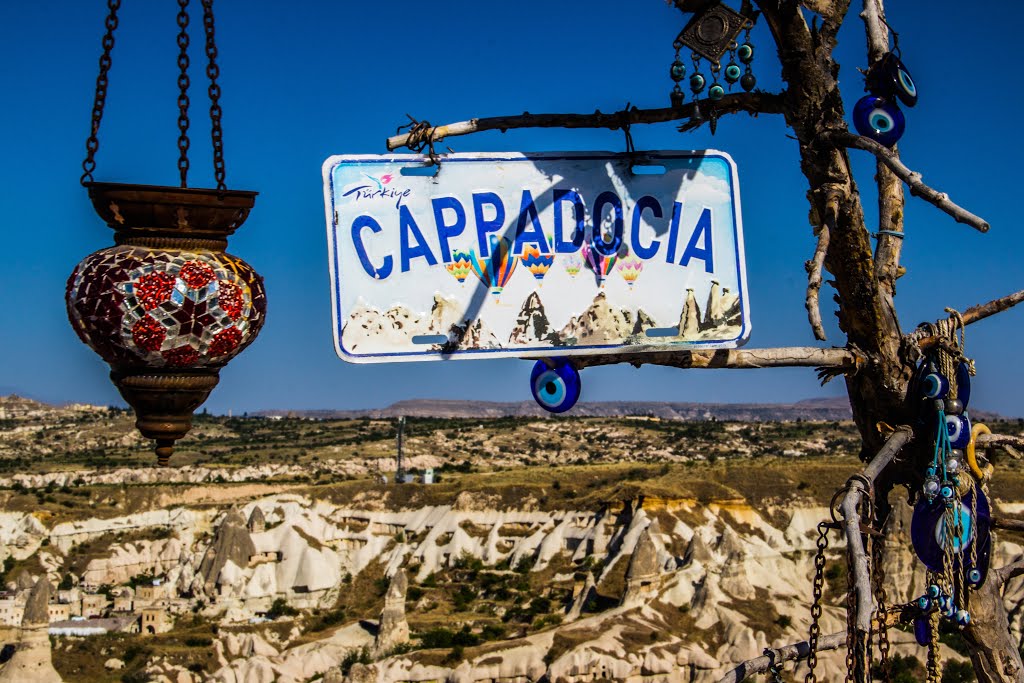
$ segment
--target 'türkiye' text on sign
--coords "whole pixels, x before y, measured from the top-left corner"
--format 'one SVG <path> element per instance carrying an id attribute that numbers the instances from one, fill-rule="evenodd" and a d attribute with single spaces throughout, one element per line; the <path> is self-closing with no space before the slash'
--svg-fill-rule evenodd
<path id="1" fill-rule="evenodd" d="M 707 151 L 643 153 L 454 154 L 443 157 L 439 169 L 412 155 L 330 157 L 324 167 L 336 347 L 341 357 L 354 362 L 500 356 L 530 357 L 681 348 L 730 348 L 744 343 L 750 332 L 736 166 L 725 153 Z"/>

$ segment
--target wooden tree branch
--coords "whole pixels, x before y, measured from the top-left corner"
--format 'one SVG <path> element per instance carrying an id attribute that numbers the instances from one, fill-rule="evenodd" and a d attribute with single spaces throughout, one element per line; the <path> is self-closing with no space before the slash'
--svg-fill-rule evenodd
<path id="1" fill-rule="evenodd" d="M 991 301 L 973 306 L 963 311 L 961 315 L 965 326 L 974 323 L 1009 309 L 1024 301 L 1024 290 L 1019 291 Z M 940 340 L 936 337 L 926 336 L 928 333 L 926 329 L 920 328 L 910 335 L 910 341 L 916 342 L 922 350 L 926 350 L 936 345 Z"/>
<path id="2" fill-rule="evenodd" d="M 966 224 L 983 233 L 988 231 L 990 227 L 989 223 L 951 201 L 946 193 L 940 192 L 925 184 L 920 173 L 912 171 L 889 149 L 871 139 L 853 134 L 847 131 L 832 131 L 825 136 L 835 144 L 870 152 L 908 186 L 912 196 L 917 196 L 932 204 L 952 217 L 958 222 Z"/>
<path id="3" fill-rule="evenodd" d="M 703 121 L 703 117 L 697 120 L 693 117 L 699 110 L 705 117 L 713 108 L 717 116 L 742 112 L 754 115 L 765 113 L 778 114 L 783 112 L 783 95 L 757 92 L 727 94 L 717 104 L 709 100 L 687 103 L 679 107 L 648 109 L 629 108 L 613 113 L 604 113 L 597 111 L 591 114 L 530 114 L 477 118 L 441 126 L 428 127 L 414 131 L 389 137 L 386 142 L 388 151 L 404 147 L 413 147 L 424 143 L 437 142 L 445 138 L 470 134 L 490 130 L 500 130 L 504 132 L 510 129 L 527 128 L 605 128 L 616 130 L 635 124 L 647 124 L 688 119 Z"/>
<path id="4" fill-rule="evenodd" d="M 834 226 L 838 207 L 838 197 L 832 196 L 826 203 L 826 216 L 817 233 L 817 245 L 812 259 L 804 263 L 808 276 L 808 282 L 805 299 L 805 305 L 812 330 L 815 338 L 821 341 L 826 341 L 826 335 L 822 323 L 819 300 L 819 294 L 822 284 L 822 272 L 830 240 L 830 226 Z"/>
<path id="5" fill-rule="evenodd" d="M 890 435 L 883 446 L 861 473 L 850 478 L 847 483 L 847 492 L 840 505 L 840 511 L 844 519 L 843 524 L 847 541 L 847 550 L 854 579 L 854 586 L 856 594 L 854 621 L 856 628 L 866 634 L 870 631 L 873 606 L 870 575 L 868 560 L 863 541 L 861 524 L 863 520 L 857 508 L 862 498 L 882 472 L 902 449 L 913 439 L 913 429 L 908 426 L 900 426 Z"/>
<path id="6" fill-rule="evenodd" d="M 1003 529 L 1003 530 L 1024 532 L 1024 520 L 1002 517 L 992 517 L 990 521 L 992 528 Z"/>
<path id="7" fill-rule="evenodd" d="M 811 648 L 807 641 L 803 641 L 771 650 L 775 654 L 771 658 L 766 655 L 748 660 L 741 663 L 718 680 L 718 683 L 740 683 L 758 674 L 768 671 L 773 662 L 777 665 L 787 661 L 799 661 L 807 658 Z M 836 633 L 819 638 L 817 652 L 834 650 L 846 644 L 846 633 Z"/>
<path id="8" fill-rule="evenodd" d="M 572 362 L 578 368 L 627 363 L 639 367 L 644 364 L 686 368 L 717 368 L 740 369 L 794 367 L 834 368 L 842 373 L 854 373 L 867 362 L 865 357 L 851 350 L 838 348 L 794 347 L 779 347 L 766 349 L 699 351 L 654 351 L 573 357 Z"/>
<path id="9" fill-rule="evenodd" d="M 1015 435 L 991 434 L 979 434 L 977 438 L 977 446 L 983 448 L 1002 448 L 1016 458 L 1021 458 L 1020 450 L 1024 450 L 1024 437 Z"/>
<path id="10" fill-rule="evenodd" d="M 1005 566 L 998 568 L 993 571 L 999 583 L 1002 584 L 1015 577 L 1024 574 L 1024 556 Z"/>

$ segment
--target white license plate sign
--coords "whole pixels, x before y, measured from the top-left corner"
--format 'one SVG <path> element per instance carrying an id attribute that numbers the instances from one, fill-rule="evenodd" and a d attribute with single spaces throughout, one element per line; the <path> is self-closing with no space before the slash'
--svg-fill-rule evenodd
<path id="1" fill-rule="evenodd" d="M 629 155 L 597 152 L 453 154 L 442 156 L 439 170 L 417 155 L 348 155 L 331 157 L 323 165 L 336 349 L 343 360 L 365 362 L 486 357 L 544 357 L 675 348 L 731 348 L 744 344 L 750 332 L 738 183 L 734 161 L 722 151 L 653 152 Z"/>

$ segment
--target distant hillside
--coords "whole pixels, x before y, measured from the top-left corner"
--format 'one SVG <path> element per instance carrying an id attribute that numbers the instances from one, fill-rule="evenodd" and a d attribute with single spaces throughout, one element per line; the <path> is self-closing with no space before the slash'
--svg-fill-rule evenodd
<path id="1" fill-rule="evenodd" d="M 852 416 L 848 400 L 843 397 L 805 400 L 791 404 L 773 404 L 654 402 L 620 401 L 606 402 L 582 402 L 565 415 L 571 417 L 654 417 L 667 420 L 696 421 L 712 419 L 751 422 L 810 420 L 819 421 L 851 420 Z M 376 419 L 402 416 L 417 417 L 461 418 L 543 417 L 550 415 L 532 401 L 514 402 L 493 402 L 460 400 L 416 399 L 397 402 L 385 408 L 360 410 L 265 410 L 254 414 L 266 416 L 285 416 L 335 419 L 367 417 Z"/>

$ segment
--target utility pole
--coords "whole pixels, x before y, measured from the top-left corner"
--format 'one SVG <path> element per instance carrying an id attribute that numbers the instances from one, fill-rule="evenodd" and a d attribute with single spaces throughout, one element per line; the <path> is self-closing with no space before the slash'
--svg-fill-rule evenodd
<path id="1" fill-rule="evenodd" d="M 398 419 L 397 428 L 397 462 L 395 480 L 396 484 L 400 484 L 403 483 L 403 464 L 402 457 L 403 435 L 405 424 L 405 417 L 401 415 Z"/>

